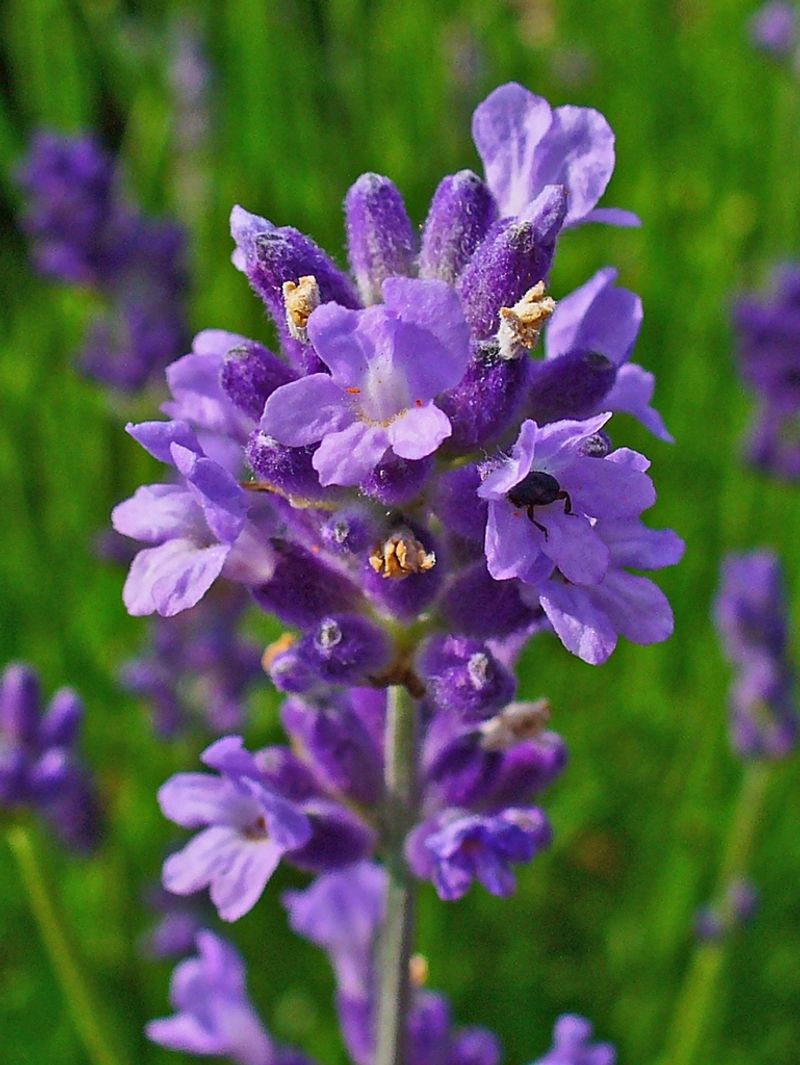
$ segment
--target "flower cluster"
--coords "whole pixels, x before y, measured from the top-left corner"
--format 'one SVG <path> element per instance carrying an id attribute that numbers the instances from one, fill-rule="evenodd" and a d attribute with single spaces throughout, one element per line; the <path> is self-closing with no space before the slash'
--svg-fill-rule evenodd
<path id="1" fill-rule="evenodd" d="M 564 768 L 563 741 L 547 729 L 548 703 L 517 701 L 514 665 L 528 639 L 553 631 L 567 649 L 593 665 L 607 660 L 620 635 L 643 645 L 663 640 L 673 631 L 670 607 L 655 583 L 629 570 L 654 570 L 677 562 L 683 545 L 673 532 L 650 530 L 641 517 L 656 499 L 645 456 L 611 442 L 612 415 L 634 415 L 659 439 L 671 439 L 653 404 L 654 378 L 630 360 L 642 319 L 640 300 L 604 268 L 556 306 L 546 287 L 560 234 L 582 223 L 639 224 L 629 212 L 597 207 L 614 167 L 614 136 L 602 115 L 581 107 L 553 108 L 518 85 L 506 85 L 477 107 L 472 128 L 486 178 L 464 170 L 441 181 L 419 234 L 394 183 L 376 173 L 360 176 L 345 197 L 349 275 L 304 234 L 236 208 L 232 212 L 233 260 L 267 310 L 281 339 L 279 355 L 250 338 L 208 329 L 168 371 L 167 420 L 128 426 L 129 434 L 170 469 L 164 483 L 145 486 L 113 510 L 114 528 L 144 545 L 132 562 L 123 593 L 130 614 L 171 618 L 199 604 L 220 578 L 246 587 L 259 607 L 288 627 L 262 659 L 272 681 L 286 697 L 280 714 L 292 743 L 249 752 L 238 735 L 218 739 L 201 756 L 210 773 L 178 773 L 158 793 L 164 815 L 197 834 L 164 864 L 164 886 L 180 896 L 207 890 L 222 919 L 234 921 L 253 908 L 281 860 L 320 877 L 308 890 L 287 899 L 293 925 L 333 955 L 345 1038 L 358 1065 L 372 1061 L 376 1022 L 374 940 L 383 915 L 384 874 L 371 860 L 389 850 L 447 901 L 461 898 L 475 881 L 497 896 L 514 892 L 514 869 L 548 847 L 552 831 L 537 796 Z M 452 1031 L 443 999 L 418 990 L 408 1020 L 408 1061 L 494 1065 L 498 1051 L 493 1037 L 476 1030 Z M 391 727 L 401 702 L 412 706 L 418 735 L 404 753 L 417 781 L 401 825 L 392 785 Z M 169 1044 L 259 1062 L 266 1052 L 231 1050 L 217 1020 L 207 1021 L 200 1040 Z M 589 1034 L 563 1024 L 553 1053 L 583 1052 Z M 197 1029 L 182 976 L 173 996 L 184 1028 Z M 232 998 L 242 1007 L 241 980 Z"/>
<path id="2" fill-rule="evenodd" d="M 64 688 L 55 693 L 45 713 L 38 678 L 33 670 L 23 664 L 10 664 L 0 678 L 0 809 L 30 808 L 41 814 L 65 844 L 76 851 L 84 853 L 91 851 L 98 842 L 101 832 L 99 809 L 92 783 L 75 750 L 84 711 L 83 704 L 73 690 Z"/>
<path id="3" fill-rule="evenodd" d="M 723 561 L 721 583 L 716 602 L 716 619 L 728 659 L 739 671 L 731 691 L 731 737 L 734 748 L 743 757 L 780 758 L 795 750 L 800 725 L 794 695 L 794 673 L 788 642 L 788 613 L 784 580 L 780 563 L 776 555 L 766 550 L 728 555 Z"/>
<path id="4" fill-rule="evenodd" d="M 758 406 L 747 444 L 747 457 L 756 466 L 779 476 L 793 480 L 800 478 L 800 428 L 797 423 L 800 412 L 800 265 L 785 264 L 773 271 L 770 296 L 748 295 L 740 297 L 734 305 L 733 318 L 741 375 L 755 394 Z"/>
<path id="5" fill-rule="evenodd" d="M 124 200 L 113 159 L 90 137 L 74 138 L 41 132 L 36 137 L 18 177 L 26 202 L 22 225 L 31 242 L 34 262 L 42 273 L 65 284 L 84 286 L 98 295 L 106 308 L 92 320 L 79 361 L 83 372 L 120 391 L 137 391 L 172 359 L 185 339 L 185 234 L 178 225 L 149 218 Z"/>

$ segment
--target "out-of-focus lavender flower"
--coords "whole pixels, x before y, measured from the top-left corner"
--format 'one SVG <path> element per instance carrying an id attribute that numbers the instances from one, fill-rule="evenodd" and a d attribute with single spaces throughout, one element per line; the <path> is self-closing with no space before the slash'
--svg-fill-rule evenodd
<path id="1" fill-rule="evenodd" d="M 789 263 L 776 268 L 771 279 L 768 295 L 746 294 L 735 300 L 732 314 L 740 371 L 746 383 L 755 394 L 757 408 L 746 446 L 748 459 L 757 467 L 790 480 L 800 479 L 800 429 L 797 424 L 800 413 L 800 265 Z"/>
<path id="2" fill-rule="evenodd" d="M 245 718 L 245 699 L 248 690 L 262 673 L 260 647 L 237 631 L 249 601 L 242 590 L 235 586 L 216 589 L 195 610 L 173 618 L 156 618 L 151 624 L 147 649 L 140 655 L 124 664 L 121 673 L 122 683 L 127 689 L 148 702 L 156 731 L 163 736 L 174 736 L 192 723 L 202 722 L 206 728 L 217 734 L 242 728 Z"/>
<path id="3" fill-rule="evenodd" d="M 34 261 L 41 272 L 62 283 L 87 286 L 99 295 L 106 306 L 91 323 L 79 362 L 85 373 L 121 391 L 136 391 L 167 364 L 184 342 L 186 327 L 185 291 L 187 283 L 185 263 L 185 234 L 179 225 L 146 217 L 123 198 L 115 162 L 92 137 L 71 138 L 43 132 L 36 136 L 18 178 L 26 200 L 21 224 L 31 240 Z"/>
<path id="4" fill-rule="evenodd" d="M 0 806 L 9 809 L 29 807 L 42 815 L 65 845 L 80 853 L 88 853 L 98 844 L 101 832 L 100 809 L 93 783 L 76 752 L 84 710 L 82 702 L 72 689 L 64 688 L 57 691 L 44 711 L 38 677 L 30 667 L 15 663 L 6 667 L 0 679 Z"/>
<path id="5" fill-rule="evenodd" d="M 715 616 L 727 657 L 738 670 L 731 692 L 731 739 L 735 750 L 743 757 L 783 757 L 796 747 L 800 726 L 794 694 L 794 672 L 788 644 L 788 614 L 784 579 L 780 562 L 774 552 L 763 550 L 740 554 L 730 554 L 723 560 L 720 586 L 715 605 Z"/>
<path id="6" fill-rule="evenodd" d="M 501 215 L 524 218 L 531 203 L 546 185 L 562 184 L 567 187 L 569 200 L 566 225 L 595 221 L 627 226 L 641 224 L 634 214 L 613 208 L 597 209 L 596 205 L 604 192 L 613 172 L 615 162 L 614 135 L 604 116 L 593 109 L 567 106 L 552 109 L 547 102 L 514 82 L 497 88 L 476 110 L 473 119 L 473 137 L 484 164 L 487 182 L 500 207 Z"/>
<path id="7" fill-rule="evenodd" d="M 159 884 L 148 889 L 145 896 L 146 903 L 158 916 L 157 923 L 143 937 L 140 943 L 141 954 L 151 958 L 179 958 L 187 956 L 194 950 L 196 936 L 208 923 L 209 915 L 195 898 L 180 897 L 166 891 Z"/>
<path id="8" fill-rule="evenodd" d="M 190 1054 L 224 1057 L 238 1065 L 311 1065 L 311 1060 L 296 1052 L 278 1047 L 268 1034 L 247 995 L 244 963 L 232 944 L 208 931 L 199 931 L 196 937 L 197 956 L 181 962 L 174 971 L 170 991 L 170 1000 L 176 1012 L 170 1017 L 151 1021 L 146 1028 L 147 1038 L 166 1048 Z"/>
<path id="9" fill-rule="evenodd" d="M 748 32 L 753 45 L 779 59 L 784 59 L 792 54 L 797 43 L 798 17 L 795 5 L 784 0 L 770 0 L 758 9 L 748 22 Z"/>
<path id="10" fill-rule="evenodd" d="M 719 905 L 710 905 L 702 907 L 695 915 L 695 934 L 698 939 L 709 941 L 718 940 L 736 928 L 751 921 L 758 909 L 759 895 L 755 885 L 745 878 L 737 878 L 729 884 Z"/>
<path id="11" fill-rule="evenodd" d="M 615 1065 L 617 1057 L 615 1048 L 609 1043 L 592 1043 L 593 1025 L 583 1017 L 572 1014 L 565 1014 L 558 1018 L 553 1031 L 553 1045 L 550 1051 L 542 1057 L 536 1060 L 532 1065 Z"/>

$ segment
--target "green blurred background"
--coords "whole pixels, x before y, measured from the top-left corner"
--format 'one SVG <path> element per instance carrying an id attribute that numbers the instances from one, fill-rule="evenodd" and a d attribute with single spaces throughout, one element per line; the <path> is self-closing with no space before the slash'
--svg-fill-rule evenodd
<path id="1" fill-rule="evenodd" d="M 656 401 L 678 442 L 670 448 L 625 423 L 621 441 L 647 450 L 660 495 L 651 523 L 677 528 L 689 545 L 684 563 L 659 579 L 676 608 L 676 637 L 657 649 L 622 644 L 607 667 L 587 667 L 547 638 L 536 642 L 521 671 L 523 694 L 551 696 L 555 726 L 569 741 L 572 765 L 545 800 L 556 829 L 556 846 L 523 872 L 513 901 L 499 901 L 476 889 L 461 903 L 445 907 L 424 888 L 419 944 L 430 960 L 430 985 L 451 995 L 456 1019 L 498 1030 L 509 1062 L 522 1065 L 547 1048 L 552 1021 L 564 1009 L 585 1013 L 620 1049 L 620 1065 L 674 1065 L 661 1057 L 671 1035 L 698 1023 L 679 995 L 693 950 L 692 913 L 712 894 L 744 774 L 727 748 L 725 703 L 728 678 L 708 616 L 721 554 L 728 549 L 770 544 L 782 552 L 794 588 L 799 587 L 797 490 L 752 473 L 739 460 L 739 443 L 750 405 L 736 378 L 727 318 L 731 292 L 761 284 L 773 259 L 799 253 L 798 85 L 788 70 L 750 49 L 745 30 L 752 0 L 504 0 L 302 0 L 177 3 L 105 0 L 4 0 L 0 8 L 0 159 L 3 235 L 0 370 L 0 487 L 5 533 L 0 559 L 0 663 L 19 657 L 41 668 L 48 690 L 65 682 L 80 688 L 89 706 L 86 747 L 100 778 L 113 832 L 98 858 L 82 864 L 39 839 L 120 1048 L 120 1064 L 153 1065 L 180 1059 L 144 1042 L 142 1023 L 165 1012 L 169 964 L 141 961 L 135 941 L 151 920 L 140 897 L 172 836 L 154 801 L 155 789 L 171 771 L 194 767 L 199 740 L 170 745 L 153 739 L 144 709 L 118 691 L 114 670 L 143 640 L 144 623 L 126 617 L 120 599 L 122 572 L 95 559 L 91 543 L 114 503 L 158 471 L 119 428 L 130 415 L 155 415 L 155 401 L 117 407 L 71 367 L 90 309 L 88 298 L 36 278 L 15 225 L 14 167 L 34 127 L 97 131 L 123 158 L 131 190 L 151 212 L 180 216 L 192 228 L 193 324 L 268 337 L 260 306 L 229 261 L 228 213 L 233 203 L 306 231 L 343 259 L 342 196 L 364 169 L 391 175 L 418 222 L 441 175 L 479 163 L 469 136 L 470 111 L 495 85 L 514 78 L 551 100 L 597 106 L 617 133 L 617 172 L 604 202 L 636 210 L 645 222 L 640 232 L 588 227 L 563 239 L 551 288 L 558 298 L 607 263 L 645 300 L 645 323 L 635 358 L 658 375 Z M 797 763 L 790 761 L 771 772 L 750 866 L 764 898 L 756 920 L 721 947 L 719 971 L 701 1002 L 706 1017 L 695 1065 L 792 1065 L 800 1059 L 800 855 Z M 277 1037 L 301 1045 L 330 1065 L 344 1061 L 332 1007 L 332 980 L 321 954 L 290 936 L 277 897 L 296 876 L 282 871 L 257 908 L 230 933 L 248 958 L 251 994 Z M 0 1060 L 6 1065 L 76 1065 L 85 1062 L 4 845 L 0 849 Z M 192 154 L 181 148 L 169 69 L 180 26 L 199 34 L 210 65 L 210 135 Z M 255 702 L 251 742 L 276 739 L 275 704 L 266 691 Z"/>

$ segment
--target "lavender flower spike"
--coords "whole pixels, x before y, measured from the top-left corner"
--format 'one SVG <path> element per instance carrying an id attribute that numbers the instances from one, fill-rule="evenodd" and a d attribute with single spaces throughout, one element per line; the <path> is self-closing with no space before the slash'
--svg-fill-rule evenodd
<path id="1" fill-rule="evenodd" d="M 450 420 L 432 401 L 441 392 L 459 383 L 469 360 L 468 333 L 456 294 L 445 282 L 392 277 L 383 282 L 384 304 L 356 312 L 334 304 L 323 305 L 313 312 L 308 323 L 308 335 L 332 374 L 314 374 L 279 388 L 267 400 L 260 429 L 293 448 L 322 441 L 312 460 L 322 484 L 356 485 L 365 479 L 389 449 L 403 459 L 420 459 L 433 452 L 451 433 Z"/>
<path id="2" fill-rule="evenodd" d="M 615 1047 L 607 1043 L 591 1043 L 592 1025 L 588 1020 L 577 1015 L 565 1014 L 558 1018 L 553 1032 L 553 1046 L 550 1051 L 536 1061 L 533 1065 L 615 1065 L 617 1058 Z"/>
<path id="3" fill-rule="evenodd" d="M 499 205 L 502 216 L 526 217 L 529 206 L 547 184 L 561 184 L 567 186 L 569 203 L 565 225 L 570 226 L 586 221 L 597 221 L 626 226 L 639 226 L 639 219 L 629 212 L 615 209 L 595 209 L 611 177 L 615 164 L 614 135 L 605 118 L 593 109 L 569 106 L 552 109 L 547 101 L 515 83 L 509 83 L 494 90 L 478 107 L 473 116 L 473 138 L 484 164 L 487 183 Z"/>
<path id="4" fill-rule="evenodd" d="M 165 783 L 159 791 L 159 803 L 165 816 L 186 828 L 204 829 L 179 852 L 170 856 L 164 864 L 163 881 L 167 890 L 180 895 L 192 894 L 210 885 L 211 898 L 223 920 L 236 921 L 254 906 L 285 851 L 302 848 L 310 840 L 311 828 L 306 815 L 270 789 L 252 756 L 244 750 L 240 737 L 227 737 L 211 745 L 201 756 L 204 763 L 219 772 L 218 776 L 193 773 L 178 774 Z"/>
<path id="5" fill-rule="evenodd" d="M 232 945 L 209 931 L 200 931 L 196 936 L 197 956 L 180 963 L 174 971 L 171 983 L 170 998 L 176 1012 L 172 1017 L 151 1021 L 146 1028 L 147 1038 L 166 1048 L 192 1054 L 224 1057 L 240 1065 L 278 1065 L 290 1061 L 299 1065 L 309 1059 L 276 1048 L 247 996 L 244 963 Z"/>

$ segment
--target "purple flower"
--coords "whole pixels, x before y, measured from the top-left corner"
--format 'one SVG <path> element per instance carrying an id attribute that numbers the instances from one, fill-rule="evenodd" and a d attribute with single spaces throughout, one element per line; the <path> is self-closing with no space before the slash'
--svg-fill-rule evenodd
<path id="1" fill-rule="evenodd" d="M 180 963 L 173 973 L 170 990 L 170 1000 L 176 1012 L 172 1017 L 151 1021 L 146 1028 L 146 1034 L 152 1041 L 169 1049 L 191 1054 L 226 1057 L 239 1065 L 281 1065 L 283 1061 L 306 1062 L 310 1059 L 283 1051 L 275 1046 L 247 996 L 244 962 L 230 943 L 208 931 L 200 931 L 196 938 L 198 955 Z"/>
<path id="2" fill-rule="evenodd" d="M 186 828 L 203 828 L 182 850 L 168 858 L 164 865 L 163 880 L 165 888 L 175 894 L 188 895 L 209 886 L 211 899 L 223 920 L 236 921 L 255 905 L 284 853 L 303 847 L 311 838 L 311 827 L 305 814 L 266 785 L 264 776 L 253 758 L 243 747 L 240 737 L 226 737 L 211 745 L 202 756 L 203 763 L 218 771 L 218 776 L 194 773 L 176 774 L 159 789 L 159 803 L 165 816 Z"/>
<path id="3" fill-rule="evenodd" d="M 232 579 L 255 585 L 272 577 L 275 557 L 265 537 L 248 521 L 248 501 L 244 491 L 225 469 L 204 455 L 195 434 L 186 422 L 151 422 L 127 427 L 130 434 L 159 460 L 172 464 L 181 476 L 181 484 L 156 484 L 139 488 L 134 496 L 115 507 L 112 516 L 114 528 L 127 536 L 154 545 L 136 554 L 122 593 L 128 612 L 138 617 L 156 612 L 167 618 L 197 604 L 223 570 Z"/>
<path id="4" fill-rule="evenodd" d="M 568 581 L 579 584 L 596 584 L 604 578 L 610 563 L 610 551 L 594 526 L 594 518 L 633 518 L 655 501 L 653 484 L 644 472 L 649 464 L 639 453 L 622 448 L 603 458 L 587 457 L 581 447 L 605 425 L 611 415 L 606 413 L 584 421 L 561 421 L 542 427 L 530 420 L 524 422 L 510 456 L 490 467 L 477 494 L 490 502 L 484 543 L 489 571 L 496 580 L 518 578 L 532 585 L 547 579 L 556 567 Z"/>
<path id="5" fill-rule="evenodd" d="M 476 878 L 492 894 L 504 897 L 513 894 L 516 884 L 510 865 L 529 861 L 551 842 L 552 834 L 546 815 L 536 807 L 510 807 L 494 814 L 465 814 L 461 811 L 449 810 L 416 828 L 408 839 L 407 850 L 412 868 L 417 875 L 432 880 L 439 896 L 447 902 L 464 896 Z"/>
<path id="6" fill-rule="evenodd" d="M 358 312 L 332 303 L 317 308 L 308 321 L 308 334 L 318 354 L 332 374 L 316 373 L 279 388 L 267 401 L 260 428 L 284 444 L 297 448 L 322 441 L 312 460 L 322 484 L 356 485 L 365 479 L 389 449 L 403 459 L 420 459 L 434 451 L 452 433 L 448 417 L 432 402 L 439 393 L 459 383 L 469 360 L 468 332 L 456 293 L 443 282 L 391 277 L 383 285 L 384 303 Z"/>
<path id="7" fill-rule="evenodd" d="M 629 212 L 615 209 L 595 209 L 611 177 L 615 164 L 614 135 L 605 118 L 594 109 L 568 106 L 552 109 L 546 100 L 531 93 L 519 84 L 509 83 L 494 90 L 477 108 L 473 117 L 473 138 L 484 165 L 487 183 L 499 206 L 501 215 L 525 218 L 529 207 L 546 185 L 562 184 L 568 189 L 569 201 L 566 225 L 574 225 L 584 221 L 598 221 L 627 226 L 640 224 L 638 218 Z"/>
<path id="8" fill-rule="evenodd" d="M 601 581 L 590 585 L 578 585 L 557 572 L 536 588 L 538 600 L 564 647 L 593 666 L 605 662 L 615 648 L 619 634 L 641 646 L 666 640 L 673 632 L 673 614 L 666 597 L 654 583 L 643 577 L 626 572 L 627 568 L 651 570 L 676 564 L 682 556 L 685 545 L 672 530 L 651 530 L 638 520 L 598 520 L 592 529 L 608 549 L 609 565 Z"/>
<path id="9" fill-rule="evenodd" d="M 553 1046 L 550 1051 L 536 1061 L 533 1065 L 614 1065 L 617 1059 L 615 1048 L 609 1043 L 591 1043 L 593 1027 L 589 1021 L 577 1015 L 565 1014 L 558 1018 L 554 1028 L 553 1039 Z"/>
<path id="10" fill-rule="evenodd" d="M 748 30 L 751 41 L 758 48 L 778 58 L 784 58 L 790 55 L 794 49 L 797 41 L 797 12 L 794 4 L 780 0 L 771 0 L 759 8 L 749 21 Z"/>
<path id="11" fill-rule="evenodd" d="M 655 385 L 653 376 L 641 367 L 628 361 L 640 330 L 642 319 L 641 299 L 631 291 L 614 285 L 619 272 L 610 266 L 600 270 L 582 286 L 559 301 L 546 327 L 545 350 L 547 360 L 556 360 L 576 351 L 598 353 L 606 357 L 616 368 L 615 382 L 602 398 L 602 410 L 632 414 L 659 439 L 673 442 L 658 412 L 650 405 Z"/>

